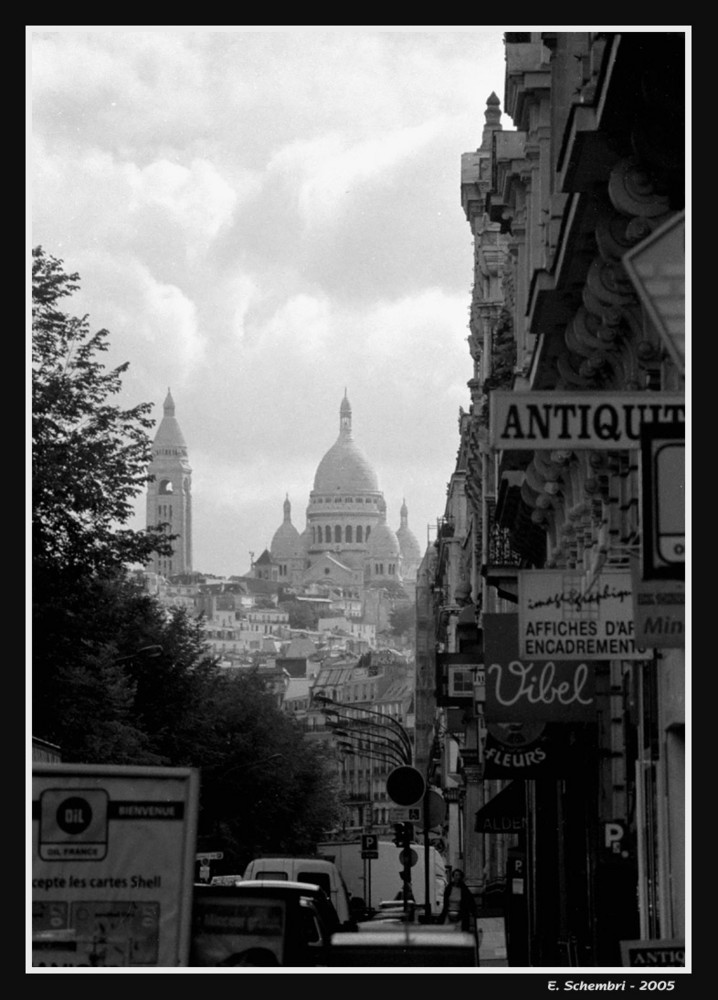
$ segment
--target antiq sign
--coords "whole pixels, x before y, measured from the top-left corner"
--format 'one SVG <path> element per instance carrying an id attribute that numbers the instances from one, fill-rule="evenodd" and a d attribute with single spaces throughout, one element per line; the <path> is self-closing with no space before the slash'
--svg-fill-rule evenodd
<path id="1" fill-rule="evenodd" d="M 641 445 L 641 428 L 648 423 L 685 422 L 685 396 L 681 394 L 612 392 L 592 394 L 580 392 L 522 391 L 494 390 L 490 396 L 490 414 L 489 433 L 491 446 L 499 450 L 562 449 L 639 449 Z"/>

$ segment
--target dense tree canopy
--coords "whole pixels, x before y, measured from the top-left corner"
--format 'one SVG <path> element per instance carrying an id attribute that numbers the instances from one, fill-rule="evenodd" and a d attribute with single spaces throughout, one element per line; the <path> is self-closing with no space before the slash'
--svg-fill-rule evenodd
<path id="1" fill-rule="evenodd" d="M 107 372 L 100 360 L 108 348 L 108 331 L 90 332 L 87 320 L 61 312 L 59 302 L 78 288 L 78 275 L 65 273 L 61 263 L 38 247 L 33 252 L 32 442 L 32 734 L 60 746 L 63 762 L 195 767 L 200 771 L 199 842 L 223 851 L 238 866 L 262 850 L 309 851 L 336 816 L 337 796 L 320 755 L 304 737 L 297 723 L 282 712 L 256 673 L 236 678 L 219 668 L 205 641 L 202 621 L 179 608 L 167 610 L 127 573 L 133 564 L 145 565 L 153 550 L 170 555 L 172 537 L 157 530 L 135 531 L 126 528 L 135 498 L 146 488 L 151 451 L 149 403 L 124 410 L 110 401 L 120 392 L 127 363 Z"/>
<path id="2" fill-rule="evenodd" d="M 397 636 L 413 636 L 416 628 L 416 608 L 413 603 L 397 604 L 392 610 L 389 616 L 389 625 L 391 633 Z"/>
<path id="3" fill-rule="evenodd" d="M 308 602 L 301 602 L 295 599 L 280 602 L 279 609 L 288 613 L 289 617 L 289 627 L 293 629 L 305 629 L 309 631 L 316 631 L 318 624 L 318 614 L 316 609 Z"/>
<path id="4" fill-rule="evenodd" d="M 155 531 L 133 531 L 124 527 L 132 513 L 132 502 L 146 486 L 151 452 L 149 402 L 124 410 L 110 401 L 120 390 L 128 362 L 107 372 L 100 356 L 108 350 L 109 333 L 104 329 L 92 334 L 86 317 L 77 318 L 61 311 L 59 302 L 78 288 L 78 274 L 65 274 L 61 262 L 38 247 L 33 250 L 32 313 L 32 510 L 33 570 L 41 584 L 44 572 L 77 578 L 115 570 L 130 562 L 145 563 L 151 552 L 168 546 L 167 536 Z"/>

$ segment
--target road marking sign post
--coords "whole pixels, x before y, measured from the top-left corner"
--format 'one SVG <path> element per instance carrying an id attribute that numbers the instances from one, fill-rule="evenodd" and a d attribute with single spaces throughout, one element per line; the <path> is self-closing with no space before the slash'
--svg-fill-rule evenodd
<path id="1" fill-rule="evenodd" d="M 361 857 L 364 859 L 378 859 L 378 836 L 375 834 L 363 834 L 361 838 Z"/>

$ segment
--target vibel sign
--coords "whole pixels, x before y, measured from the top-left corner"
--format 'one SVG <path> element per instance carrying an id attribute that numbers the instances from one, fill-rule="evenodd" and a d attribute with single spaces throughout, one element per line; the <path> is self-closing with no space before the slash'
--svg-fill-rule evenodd
<path id="1" fill-rule="evenodd" d="M 489 433 L 491 446 L 499 450 L 564 449 L 601 449 L 606 450 L 639 449 L 641 445 L 641 428 L 652 423 L 681 423 L 685 421 L 685 398 L 683 394 L 613 392 L 605 393 L 494 390 L 490 396 L 490 416 Z"/>

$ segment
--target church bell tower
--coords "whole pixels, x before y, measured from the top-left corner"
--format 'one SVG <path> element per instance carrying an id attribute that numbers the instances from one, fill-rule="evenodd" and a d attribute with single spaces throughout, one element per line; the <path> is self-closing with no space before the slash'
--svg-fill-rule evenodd
<path id="1" fill-rule="evenodd" d="M 167 533 L 178 536 L 173 541 L 173 553 L 170 557 L 153 554 L 147 569 L 166 577 L 192 572 L 191 469 L 189 465 L 187 447 L 175 415 L 175 404 L 169 389 L 164 404 L 164 413 L 152 445 L 152 454 L 149 472 L 154 478 L 148 485 L 147 502 L 147 528 L 162 523 L 168 524 Z"/>

